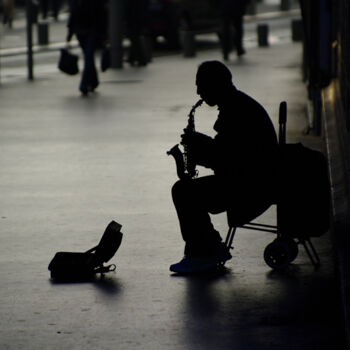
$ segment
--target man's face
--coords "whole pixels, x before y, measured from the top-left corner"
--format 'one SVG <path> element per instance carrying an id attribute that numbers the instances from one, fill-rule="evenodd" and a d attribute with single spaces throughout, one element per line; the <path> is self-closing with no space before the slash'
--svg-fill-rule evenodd
<path id="1" fill-rule="evenodd" d="M 212 81 L 208 81 L 196 79 L 197 90 L 197 94 L 210 106 L 214 106 L 217 105 L 218 101 L 218 90 L 215 85 Z"/>

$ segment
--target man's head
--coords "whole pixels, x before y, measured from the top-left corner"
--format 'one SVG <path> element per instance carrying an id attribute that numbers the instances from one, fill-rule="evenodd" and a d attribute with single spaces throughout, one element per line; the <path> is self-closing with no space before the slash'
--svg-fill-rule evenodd
<path id="1" fill-rule="evenodd" d="M 200 64 L 196 76 L 197 93 L 208 105 L 213 106 L 219 104 L 227 93 L 233 87 L 232 80 L 232 76 L 230 71 L 223 63 L 213 60 L 215 61 L 206 61 Z"/>

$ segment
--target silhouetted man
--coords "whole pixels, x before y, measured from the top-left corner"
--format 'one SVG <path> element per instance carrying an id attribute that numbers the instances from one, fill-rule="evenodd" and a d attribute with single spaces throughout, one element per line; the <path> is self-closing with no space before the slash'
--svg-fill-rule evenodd
<path id="1" fill-rule="evenodd" d="M 218 61 L 206 61 L 199 66 L 196 77 L 197 93 L 209 106 L 218 106 L 219 113 L 213 129 L 218 133 L 213 138 L 197 132 L 183 135 L 183 141 L 187 146 L 197 165 L 213 169 L 215 174 L 188 180 L 181 180 L 175 183 L 172 189 L 173 201 L 178 215 L 182 236 L 185 242 L 185 257 L 178 263 L 170 266 L 171 271 L 181 273 L 198 272 L 214 268 L 218 263 L 228 261 L 231 256 L 211 222 L 209 213 L 214 214 L 230 210 L 237 223 L 243 223 L 246 219 L 251 220 L 267 209 L 273 202 L 273 188 L 275 177 L 275 170 L 278 144 L 274 127 L 265 109 L 251 97 L 240 91 L 233 85 L 231 73 L 225 65 Z"/>

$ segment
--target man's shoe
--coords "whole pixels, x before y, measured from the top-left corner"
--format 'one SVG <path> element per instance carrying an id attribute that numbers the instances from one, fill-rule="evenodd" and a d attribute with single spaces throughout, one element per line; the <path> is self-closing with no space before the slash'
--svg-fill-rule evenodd
<path id="1" fill-rule="evenodd" d="M 83 97 L 87 97 L 88 95 L 88 89 L 86 88 L 80 88 L 81 93 Z"/>
<path id="2" fill-rule="evenodd" d="M 222 242 L 218 244 L 218 245 L 213 254 L 213 255 L 205 257 L 196 257 L 186 256 L 179 262 L 170 266 L 170 271 L 183 274 L 197 273 L 212 270 L 220 266 L 224 265 L 226 261 L 231 260 L 232 256 L 229 251 L 229 248 Z"/>
<path id="3" fill-rule="evenodd" d="M 245 54 L 246 52 L 244 48 L 238 48 L 237 51 L 237 56 L 239 57 Z"/>
<path id="4" fill-rule="evenodd" d="M 178 263 L 174 264 L 170 266 L 170 271 L 177 273 L 183 274 L 187 274 L 196 273 L 212 270 L 216 268 L 218 264 L 217 260 L 212 257 L 205 258 L 201 258 L 191 257 L 186 256 Z"/>
<path id="5" fill-rule="evenodd" d="M 228 260 L 232 259 L 232 255 L 230 254 L 229 249 L 225 244 L 221 242 L 218 246 L 215 252 L 215 255 L 214 255 L 217 262 L 217 263 L 222 264 L 223 264 Z"/>

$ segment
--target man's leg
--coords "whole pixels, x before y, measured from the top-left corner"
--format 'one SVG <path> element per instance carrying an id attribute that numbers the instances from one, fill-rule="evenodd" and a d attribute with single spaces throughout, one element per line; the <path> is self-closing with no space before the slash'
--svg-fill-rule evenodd
<path id="1" fill-rule="evenodd" d="M 95 64 L 95 59 L 96 37 L 93 35 L 78 35 L 78 39 L 84 55 L 84 66 L 81 79 L 80 86 L 80 90 L 83 94 L 87 94 L 89 91 L 93 91 L 98 85 L 98 78 L 96 69 Z"/>
<path id="2" fill-rule="evenodd" d="M 233 25 L 235 29 L 235 45 L 238 57 L 244 54 L 245 54 L 245 52 L 243 44 L 243 37 L 244 33 L 243 24 L 243 16 L 237 15 L 233 17 Z"/>
<path id="3" fill-rule="evenodd" d="M 185 250 L 185 255 L 196 256 L 211 256 L 221 241 L 221 237 L 212 225 L 209 213 L 219 213 L 227 210 L 229 198 L 225 198 L 225 190 L 215 176 L 207 176 L 191 180 L 179 181 L 173 186 L 172 192 L 173 200 L 178 215 L 182 237 L 186 243 Z"/>
<path id="4" fill-rule="evenodd" d="M 48 4 L 49 0 L 41 0 L 40 3 L 40 5 L 42 13 L 42 18 L 45 19 L 47 18 L 48 12 Z"/>
<path id="5" fill-rule="evenodd" d="M 221 43 L 223 55 L 224 60 L 227 61 L 229 58 L 229 54 L 231 50 L 232 46 L 231 25 L 231 20 L 230 16 L 226 15 L 225 14 L 222 18 L 222 24 L 221 39 Z"/>

